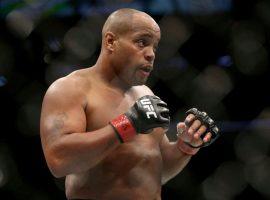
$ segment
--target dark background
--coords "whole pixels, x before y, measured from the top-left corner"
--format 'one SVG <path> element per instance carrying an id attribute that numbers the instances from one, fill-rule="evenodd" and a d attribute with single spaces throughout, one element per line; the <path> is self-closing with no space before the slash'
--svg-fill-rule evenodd
<path id="1" fill-rule="evenodd" d="M 175 123 L 184 119 L 186 110 L 192 107 L 197 107 L 208 112 L 217 122 L 223 135 L 211 146 L 200 150 L 183 171 L 163 187 L 162 194 L 163 199 L 222 200 L 270 199 L 270 159 L 269 155 L 270 133 L 269 51 L 270 27 L 270 1 L 232 0 L 150 0 L 80 1 L 55 0 L 49 1 L 42 0 L 30 1 L 2 0 L 0 4 L 0 120 L 1 124 L 0 147 L 0 199 L 33 200 L 65 199 L 62 180 L 53 178 L 46 165 L 42 151 L 39 134 L 39 121 L 42 99 L 49 85 L 55 80 L 75 70 L 93 65 L 99 53 L 101 38 L 101 28 L 107 16 L 113 11 L 122 7 L 130 7 L 145 11 L 154 17 L 161 27 L 162 39 L 156 56 L 155 69 L 148 83 L 155 93 L 167 102 L 170 108 L 172 117 L 171 129 L 168 133 L 169 138 L 175 140 Z"/>

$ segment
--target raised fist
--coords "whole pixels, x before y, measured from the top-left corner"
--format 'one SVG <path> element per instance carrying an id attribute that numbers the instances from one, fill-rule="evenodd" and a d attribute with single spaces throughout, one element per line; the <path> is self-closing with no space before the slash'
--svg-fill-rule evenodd
<path id="1" fill-rule="evenodd" d="M 125 113 L 112 120 L 110 123 L 115 129 L 123 143 L 128 140 L 133 136 L 139 133 L 146 134 L 150 132 L 154 128 L 161 127 L 167 130 L 169 126 L 170 121 L 169 110 L 166 103 L 156 96 L 147 95 L 138 99 L 132 107 Z"/>
<path id="2" fill-rule="evenodd" d="M 195 108 L 192 108 L 186 112 L 187 116 L 184 123 L 182 122 L 178 123 L 177 127 L 178 137 L 178 146 L 180 150 L 188 154 L 193 155 L 202 147 L 205 147 L 213 143 L 220 135 L 219 130 L 214 121 L 212 118 L 210 118 L 206 112 L 202 112 Z"/>

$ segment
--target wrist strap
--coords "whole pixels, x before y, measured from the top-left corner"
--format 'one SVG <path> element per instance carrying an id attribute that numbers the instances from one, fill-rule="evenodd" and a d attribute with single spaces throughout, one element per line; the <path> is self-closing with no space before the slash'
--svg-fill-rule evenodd
<path id="1" fill-rule="evenodd" d="M 185 142 L 181 139 L 178 139 L 177 146 L 179 150 L 186 154 L 191 155 L 195 155 L 199 150 L 199 148 L 193 148 L 190 146 Z"/>
<path id="2" fill-rule="evenodd" d="M 122 114 L 123 115 L 120 115 L 116 118 L 111 121 L 110 122 L 110 123 L 113 127 L 115 130 L 116 134 L 117 134 L 119 139 L 121 142 L 121 143 L 129 141 L 130 139 L 134 137 L 137 133 L 131 122 L 126 115 Z"/>

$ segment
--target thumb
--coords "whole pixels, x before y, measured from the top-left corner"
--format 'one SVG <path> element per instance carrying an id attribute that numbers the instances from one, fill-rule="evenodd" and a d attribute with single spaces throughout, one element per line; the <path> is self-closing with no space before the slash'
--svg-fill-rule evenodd
<path id="1" fill-rule="evenodd" d="M 181 135 L 179 134 L 181 134 L 185 131 L 186 127 L 185 123 L 183 122 L 179 122 L 177 125 L 177 134 Z"/>
<path id="2" fill-rule="evenodd" d="M 189 134 L 186 134 L 187 127 L 184 122 L 181 122 L 177 124 L 177 135 L 178 139 L 179 139 L 186 142 L 190 142 L 192 138 L 191 138 Z"/>

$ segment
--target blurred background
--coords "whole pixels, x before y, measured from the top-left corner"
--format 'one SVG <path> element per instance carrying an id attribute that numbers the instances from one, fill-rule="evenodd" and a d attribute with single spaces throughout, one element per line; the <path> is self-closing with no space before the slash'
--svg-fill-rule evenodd
<path id="1" fill-rule="evenodd" d="M 175 126 L 178 121 L 184 119 L 186 110 L 194 106 L 206 111 L 216 120 L 223 135 L 212 145 L 200 151 L 180 174 L 163 186 L 162 197 L 166 200 L 223 200 L 270 199 L 270 87 L 269 53 L 270 35 L 270 1 L 263 0 L 118 0 L 6 0 L 0 0 L 0 122 L 1 126 L 0 143 L 0 199 L 27 200 L 54 200 L 65 199 L 63 183 L 63 179 L 55 179 L 49 172 L 42 152 L 39 134 L 39 122 L 42 99 L 49 85 L 58 78 L 66 75 L 75 70 L 91 66 L 95 64 L 100 48 L 102 26 L 107 16 L 116 9 L 124 7 L 136 8 L 152 15 L 160 25 L 162 32 L 162 37 L 157 54 L 153 73 L 147 84 L 152 88 L 154 92 L 169 104 L 173 120 L 168 135 L 170 139 L 175 140 Z"/>

